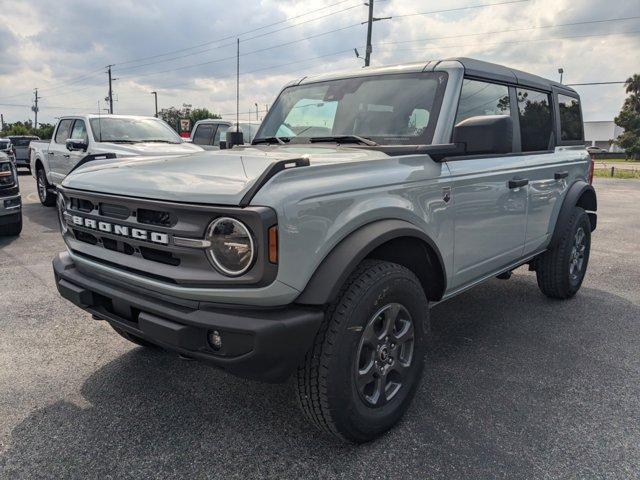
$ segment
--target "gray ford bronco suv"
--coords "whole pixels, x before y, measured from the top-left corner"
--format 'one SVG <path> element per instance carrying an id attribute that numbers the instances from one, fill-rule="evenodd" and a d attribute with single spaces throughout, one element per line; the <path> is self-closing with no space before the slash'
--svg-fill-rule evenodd
<path id="1" fill-rule="evenodd" d="M 392 427 L 406 410 L 420 380 L 429 343 L 429 307 L 492 277 L 507 278 L 513 269 L 525 265 L 536 272 L 539 289 L 550 298 L 569 299 L 579 290 L 588 264 L 591 233 L 596 227 L 596 195 L 591 185 L 592 163 L 584 145 L 580 100 L 575 91 L 560 84 L 505 67 L 464 58 L 305 77 L 284 87 L 251 144 L 186 156 L 87 161 L 62 181 L 57 208 L 67 249 L 52 262 L 60 294 L 98 319 L 105 320 L 123 337 L 142 346 L 156 346 L 213 364 L 237 375 L 271 381 L 283 381 L 293 375 L 295 392 L 305 416 L 322 430 L 348 441 L 365 442 Z"/>

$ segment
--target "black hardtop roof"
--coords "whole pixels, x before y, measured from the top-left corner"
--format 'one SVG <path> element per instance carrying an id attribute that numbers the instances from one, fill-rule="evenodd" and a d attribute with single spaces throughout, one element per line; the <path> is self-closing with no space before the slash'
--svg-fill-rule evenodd
<path id="1" fill-rule="evenodd" d="M 462 64 L 467 75 L 490 79 L 497 81 L 550 91 L 554 87 L 576 96 L 578 95 L 572 88 L 554 81 L 535 75 L 501 65 L 474 59 L 464 57 L 448 58 L 449 61 L 456 61 Z"/>

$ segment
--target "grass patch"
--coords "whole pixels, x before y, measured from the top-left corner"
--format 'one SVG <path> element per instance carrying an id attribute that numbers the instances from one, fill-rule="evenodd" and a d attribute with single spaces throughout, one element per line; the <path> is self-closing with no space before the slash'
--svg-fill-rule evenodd
<path id="1" fill-rule="evenodd" d="M 614 169 L 614 176 L 612 177 L 610 168 L 602 169 L 604 168 L 596 168 L 594 171 L 594 176 L 597 177 L 609 178 L 628 179 L 640 179 L 640 170 L 634 170 Z"/>
<path id="2" fill-rule="evenodd" d="M 632 160 L 627 160 L 624 158 L 599 159 L 598 159 L 596 157 L 595 162 L 598 163 L 621 163 L 625 164 L 627 163 L 636 164 L 640 165 L 640 161 Z"/>

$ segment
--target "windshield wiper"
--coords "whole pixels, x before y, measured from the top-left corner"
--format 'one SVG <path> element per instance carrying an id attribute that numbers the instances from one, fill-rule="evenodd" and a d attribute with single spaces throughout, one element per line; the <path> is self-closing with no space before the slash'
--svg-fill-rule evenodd
<path id="1" fill-rule="evenodd" d="M 254 139 L 251 144 L 254 145 L 262 143 L 272 144 L 276 143 L 281 145 L 287 143 L 291 140 L 290 137 L 284 137 L 273 136 L 269 137 L 266 137 Z"/>
<path id="2" fill-rule="evenodd" d="M 367 138 L 356 135 L 340 135 L 336 136 L 332 136 L 310 137 L 309 140 L 310 143 L 332 142 L 341 143 L 361 143 L 370 146 L 374 146 L 379 145 L 375 142 Z"/>
<path id="3" fill-rule="evenodd" d="M 136 141 L 132 140 L 112 139 L 108 140 L 102 139 L 101 142 L 110 143 L 121 143 L 130 144 L 139 143 Z"/>

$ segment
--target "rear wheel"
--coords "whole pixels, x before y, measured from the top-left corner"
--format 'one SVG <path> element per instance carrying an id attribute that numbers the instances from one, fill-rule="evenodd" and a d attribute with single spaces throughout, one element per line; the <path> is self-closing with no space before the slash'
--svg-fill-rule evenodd
<path id="1" fill-rule="evenodd" d="M 329 307 L 326 318 L 317 335 L 313 346 L 298 369 L 296 383 L 297 398 L 303 412 L 310 421 L 322 430 L 342 439 L 359 443 L 369 441 L 392 427 L 408 408 L 422 374 L 428 329 L 428 311 L 427 300 L 422 286 L 413 273 L 404 267 L 393 263 L 367 259 L 358 267 L 345 284 L 337 301 Z"/>
<path id="2" fill-rule="evenodd" d="M 536 268 L 537 282 L 540 289 L 545 295 L 551 298 L 566 299 L 575 295 L 580 288 L 586 273 L 590 253 L 591 233 L 591 225 L 587 213 L 581 207 L 575 207 L 567 224 L 558 226 L 561 230 L 557 244 L 551 249 L 542 254 L 536 261 Z"/>
<path id="3" fill-rule="evenodd" d="M 45 206 L 54 206 L 56 202 L 56 197 L 52 191 L 52 186 L 48 183 L 45 172 L 43 168 L 38 168 L 36 176 L 37 184 L 38 195 L 41 202 Z"/>

